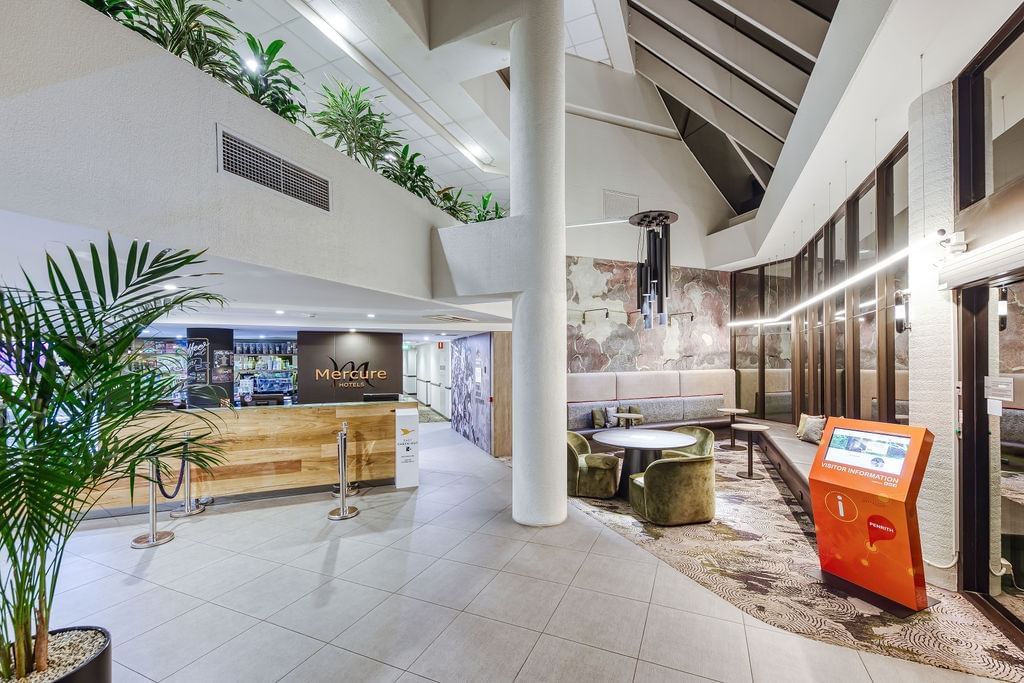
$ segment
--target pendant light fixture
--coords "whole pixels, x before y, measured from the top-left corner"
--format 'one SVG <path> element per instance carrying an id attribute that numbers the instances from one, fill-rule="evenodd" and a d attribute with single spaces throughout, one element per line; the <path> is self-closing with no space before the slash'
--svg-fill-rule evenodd
<path id="1" fill-rule="evenodd" d="M 637 213 L 630 217 L 629 223 L 640 228 L 639 243 L 644 254 L 644 259 L 637 262 L 637 287 L 636 296 L 637 306 L 643 317 L 643 329 L 652 329 L 656 321 L 659 326 L 667 326 L 669 322 L 667 306 L 671 285 L 670 236 L 670 225 L 679 219 L 676 213 L 664 210 L 655 210 Z"/>

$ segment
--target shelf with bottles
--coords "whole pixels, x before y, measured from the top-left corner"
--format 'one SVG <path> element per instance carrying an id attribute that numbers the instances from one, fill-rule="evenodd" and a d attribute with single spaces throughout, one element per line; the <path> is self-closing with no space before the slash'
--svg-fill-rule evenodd
<path id="1" fill-rule="evenodd" d="M 265 341 L 243 340 L 236 340 L 234 344 L 236 355 L 255 356 L 293 356 L 297 355 L 297 342 L 293 340 L 277 340 Z"/>
<path id="2" fill-rule="evenodd" d="M 297 372 L 297 366 L 293 357 L 273 355 L 236 355 L 234 357 L 234 366 L 236 374 L 244 372 L 256 373 L 263 372 L 290 371 Z"/>

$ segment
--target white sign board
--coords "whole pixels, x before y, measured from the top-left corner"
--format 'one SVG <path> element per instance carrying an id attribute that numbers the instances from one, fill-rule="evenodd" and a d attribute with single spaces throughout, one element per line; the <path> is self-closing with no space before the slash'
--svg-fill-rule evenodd
<path id="1" fill-rule="evenodd" d="M 984 396 L 989 399 L 1012 402 L 1014 399 L 1014 393 L 1013 378 L 1008 376 L 986 376 L 984 379 Z"/>
<path id="2" fill-rule="evenodd" d="M 418 455 L 418 437 L 419 431 L 418 412 L 416 408 L 395 409 L 396 422 L 395 429 L 396 460 L 395 465 L 395 488 L 402 488 L 415 487 L 419 485 Z"/>

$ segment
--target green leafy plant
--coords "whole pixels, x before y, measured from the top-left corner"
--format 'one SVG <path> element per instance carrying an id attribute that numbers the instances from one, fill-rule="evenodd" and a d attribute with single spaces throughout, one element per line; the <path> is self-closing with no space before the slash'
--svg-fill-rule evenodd
<path id="1" fill-rule="evenodd" d="M 133 23 L 136 8 L 133 2 L 126 0 L 83 0 L 86 4 L 100 12 L 114 19 L 130 25 Z"/>
<path id="2" fill-rule="evenodd" d="M 133 342 L 144 328 L 172 311 L 224 302 L 222 298 L 194 286 L 165 291 L 162 284 L 185 277 L 182 271 L 200 264 L 202 252 L 165 250 L 152 254 L 148 243 L 132 242 L 123 259 L 109 237 L 103 257 L 97 245 L 90 245 L 90 258 L 81 258 L 69 247 L 65 264 L 46 253 L 47 290 L 41 288 L 24 272 L 24 287 L 0 286 L 0 364 L 6 376 L 0 383 L 0 402 L 7 412 L 0 424 L 0 557 L 0 678 L 18 678 L 47 668 L 49 620 L 67 542 L 86 514 L 112 485 L 127 480 L 131 493 L 141 467 L 153 461 L 169 472 L 161 457 L 180 456 L 206 471 L 219 460 L 220 451 L 213 440 L 217 425 L 204 413 L 168 413 L 167 419 L 154 420 L 151 410 L 161 398 L 181 389 L 181 378 L 141 364 Z M 186 428 L 189 446 L 184 456 L 180 449 Z"/>
<path id="3" fill-rule="evenodd" d="M 436 198 L 434 201 L 435 205 L 457 220 L 464 223 L 470 222 L 475 215 L 475 206 L 472 202 L 462 199 L 463 188 L 456 190 L 453 186 L 436 189 Z"/>
<path id="4" fill-rule="evenodd" d="M 224 82 L 235 84 L 239 73 L 235 65 L 236 55 L 232 45 L 239 32 L 230 18 L 212 6 L 195 0 L 134 0 L 135 12 L 132 28 L 177 56 L 186 59 L 199 69 Z"/>
<path id="5" fill-rule="evenodd" d="M 388 129 L 389 115 L 375 111 L 373 105 L 378 98 L 367 98 L 367 87 L 357 88 L 334 81 L 333 87 L 324 83 L 322 87 L 322 109 L 311 116 L 321 128 L 318 137 L 333 141 L 334 147 L 376 171 L 388 155 L 397 155 L 401 141 L 400 132 Z"/>
<path id="6" fill-rule="evenodd" d="M 385 159 L 385 163 L 381 171 L 384 177 L 403 187 L 418 197 L 430 200 L 435 196 L 435 186 L 424 165 L 417 163 L 421 153 L 412 153 L 408 144 L 402 147 L 400 154 Z"/>
<path id="7" fill-rule="evenodd" d="M 499 205 L 497 201 L 492 201 L 492 193 L 485 193 L 480 200 L 480 204 L 474 207 L 475 215 L 472 217 L 471 222 L 483 222 L 503 218 L 507 215 L 504 208 Z"/>
<path id="8" fill-rule="evenodd" d="M 271 42 L 266 46 L 250 33 L 244 33 L 250 54 L 235 56 L 239 79 L 235 87 L 241 93 L 292 123 L 300 123 L 308 111 L 301 99 L 301 88 L 296 80 L 301 81 L 303 75 L 286 59 L 278 55 L 286 43 L 279 39 Z"/>

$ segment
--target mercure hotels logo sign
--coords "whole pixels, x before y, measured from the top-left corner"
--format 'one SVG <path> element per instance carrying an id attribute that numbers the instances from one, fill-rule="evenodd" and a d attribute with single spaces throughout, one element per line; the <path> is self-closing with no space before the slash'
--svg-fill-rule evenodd
<path id="1" fill-rule="evenodd" d="M 384 381 L 388 379 L 388 372 L 384 370 L 370 370 L 368 361 L 358 364 L 351 360 L 339 365 L 333 357 L 328 357 L 333 367 L 329 368 L 315 368 L 314 379 L 318 381 L 328 381 L 333 382 L 335 387 L 354 388 L 374 387 L 374 380 Z"/>

